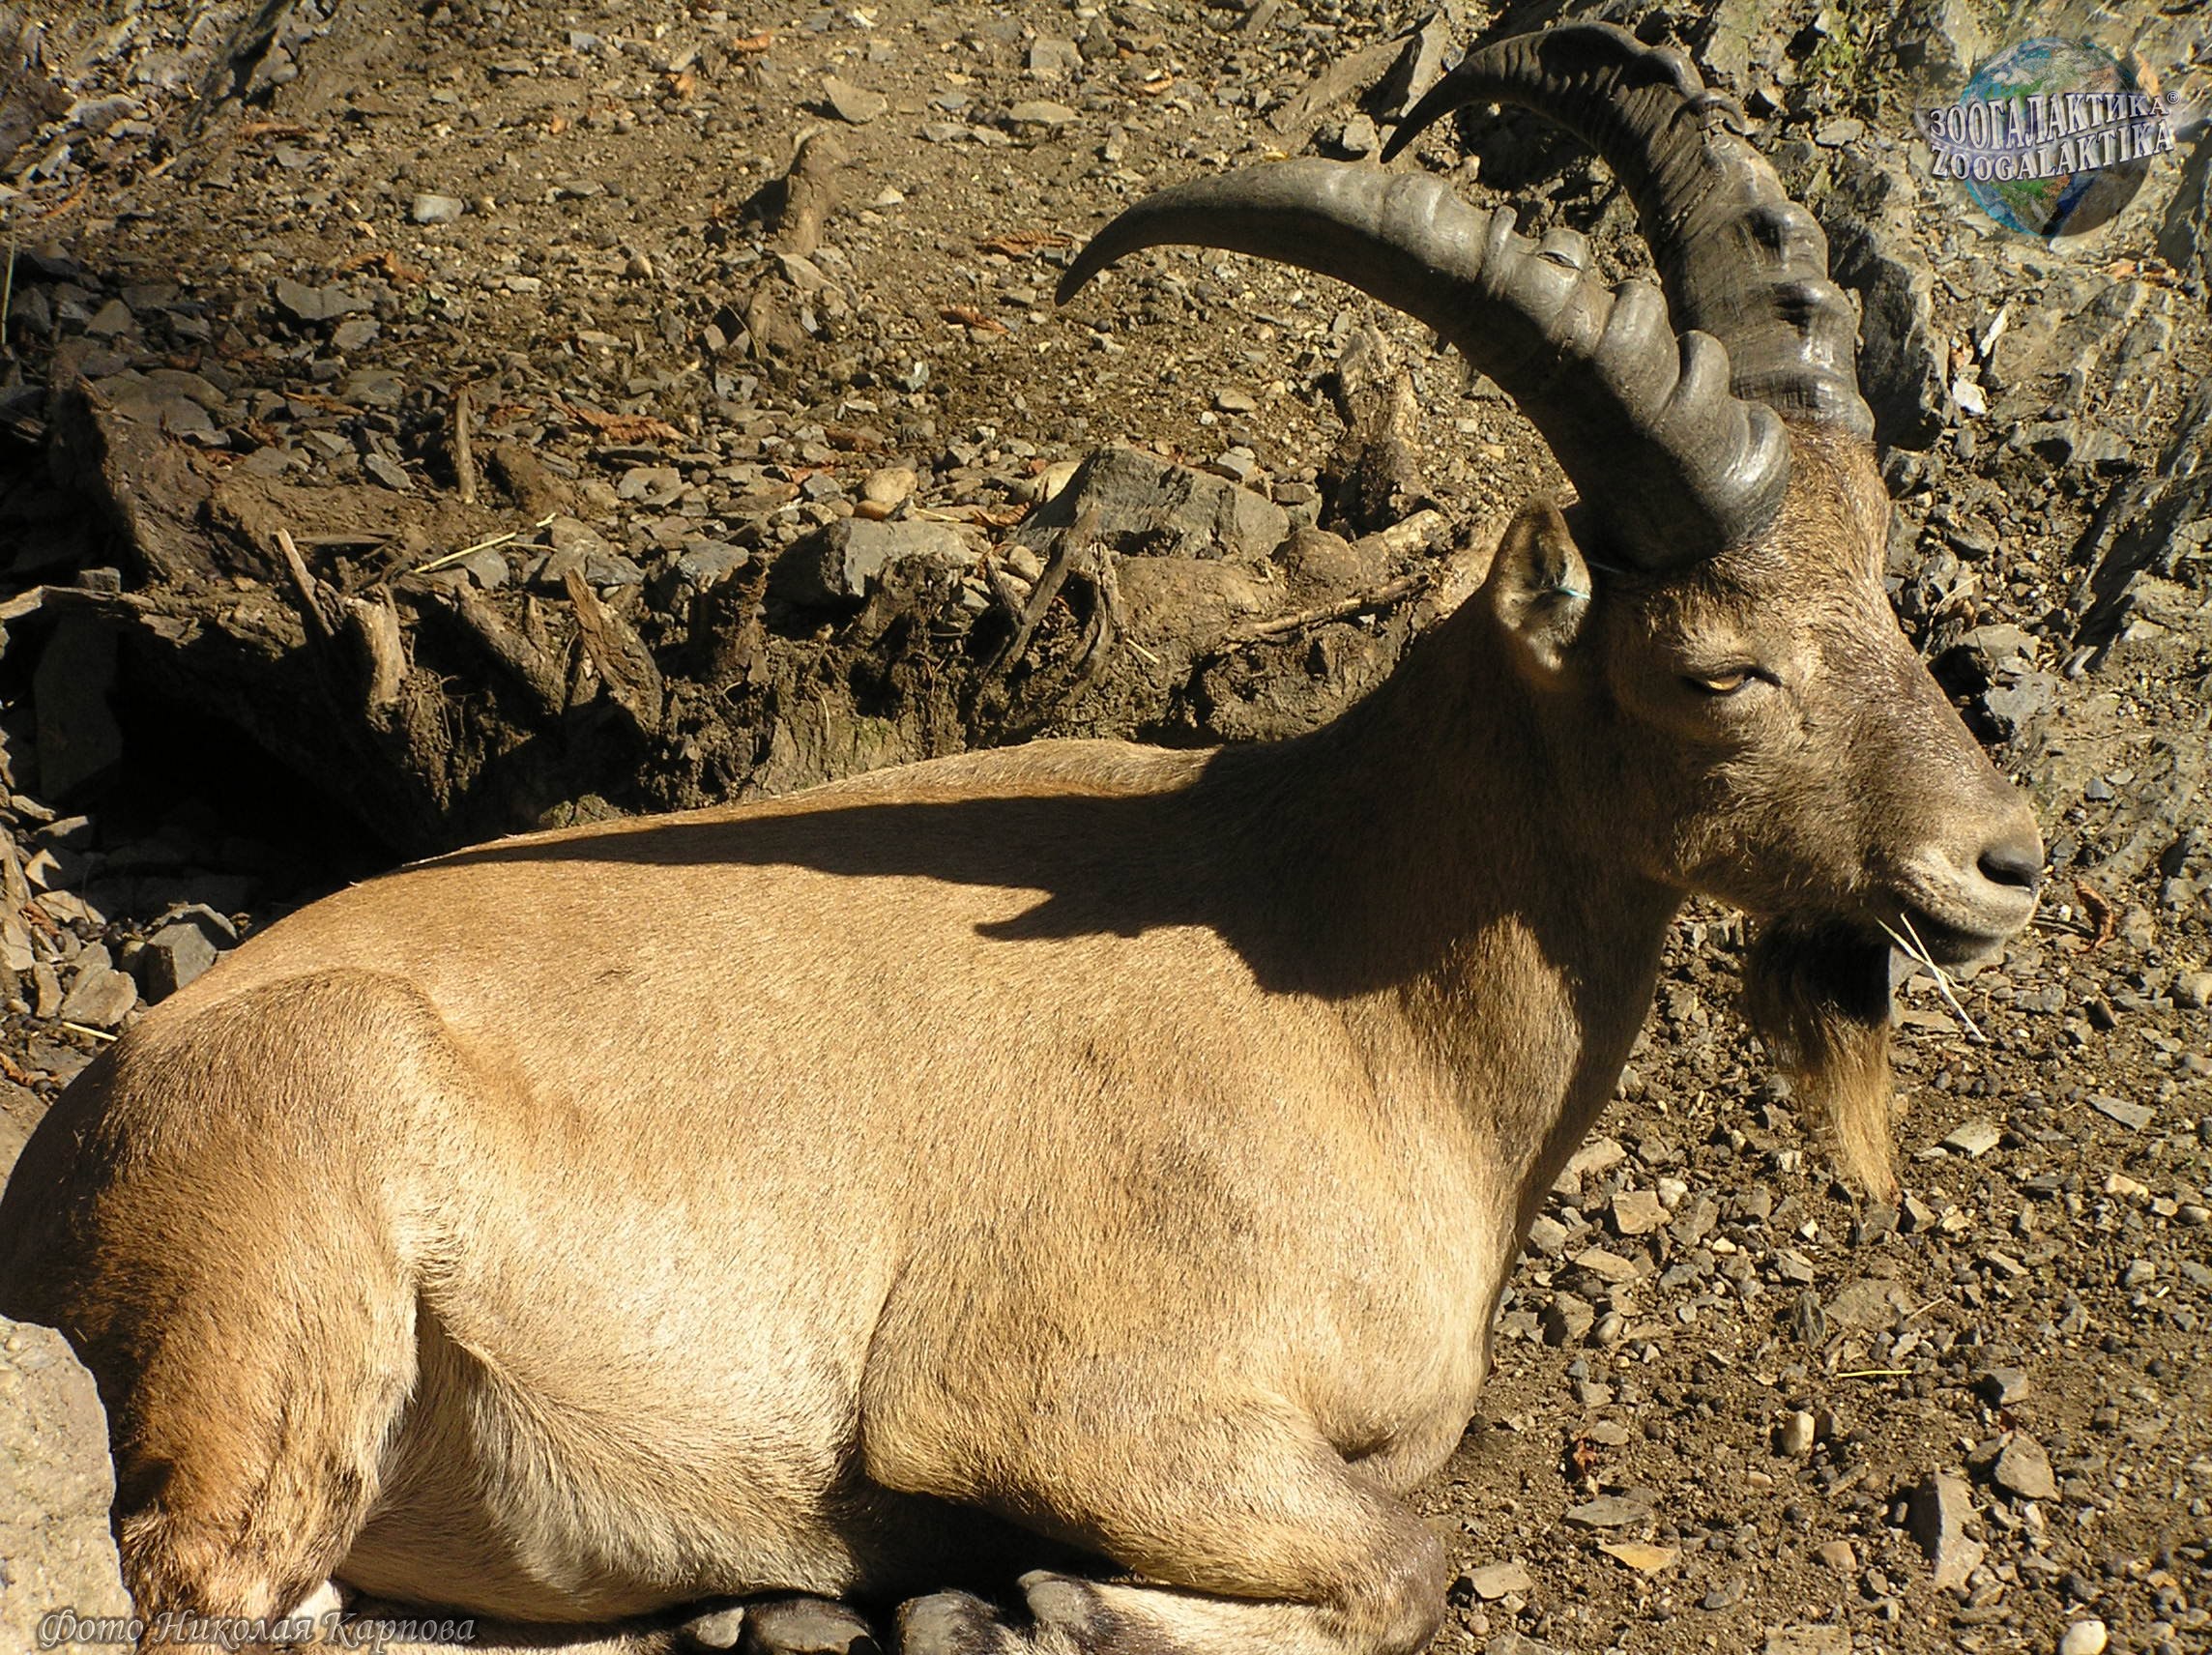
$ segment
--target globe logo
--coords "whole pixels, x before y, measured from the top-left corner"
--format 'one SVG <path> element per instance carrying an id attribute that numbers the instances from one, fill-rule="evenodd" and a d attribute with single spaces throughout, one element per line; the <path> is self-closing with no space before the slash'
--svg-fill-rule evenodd
<path id="1" fill-rule="evenodd" d="M 2175 149 L 2169 102 L 2155 87 L 2145 88 L 2135 70 L 2088 42 L 2035 38 L 2016 44 L 1980 66 L 1956 102 L 1922 111 L 1922 131 L 1934 150 L 1936 175 L 1957 180 L 1980 210 L 2006 228 L 2040 237 L 2082 234 L 2108 221 L 2133 198 L 2154 156 Z"/>

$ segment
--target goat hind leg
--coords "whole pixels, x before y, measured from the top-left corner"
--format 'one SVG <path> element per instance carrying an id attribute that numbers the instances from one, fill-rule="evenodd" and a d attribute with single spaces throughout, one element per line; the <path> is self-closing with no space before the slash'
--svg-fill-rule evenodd
<path id="1" fill-rule="evenodd" d="M 1148 1483 L 1144 1468 L 1119 1457 L 1108 1462 L 1120 1475 L 1096 1509 L 1057 1513 L 1147 1583 L 1100 1582 L 1041 1571 L 1023 1578 L 1029 1624 L 1009 1623 L 979 1599 L 949 1592 L 909 1602 L 900 1612 L 900 1655 L 1409 1655 L 1428 1642 L 1441 1617 L 1446 1575 L 1441 1546 L 1432 1531 L 1397 1501 L 1360 1479 L 1325 1449 L 1223 1458 L 1218 1465 L 1237 1466 L 1233 1479 L 1202 1488 Z"/>

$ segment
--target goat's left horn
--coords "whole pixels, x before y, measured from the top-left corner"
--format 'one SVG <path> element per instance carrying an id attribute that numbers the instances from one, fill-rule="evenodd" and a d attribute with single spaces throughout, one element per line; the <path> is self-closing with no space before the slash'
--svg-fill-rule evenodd
<path id="1" fill-rule="evenodd" d="M 1555 231 L 1539 245 L 1514 234 L 1511 211 L 1480 212 L 1461 201 L 1438 178 L 1308 160 L 1259 166 L 1162 189 L 1121 214 L 1081 250 L 1059 286 L 1063 303 L 1108 264 L 1139 248 L 1167 244 L 1208 246 L 1259 256 L 1341 279 L 1432 327 L 1507 392 L 1534 423 L 1620 554 L 1649 568 L 1693 562 L 1757 537 L 1772 523 L 1788 482 L 1790 456 L 1783 424 L 1771 409 L 1731 394 L 1727 352 L 1705 334 L 1675 334 L 1659 289 L 1633 279 L 1610 290 L 1588 265 L 1582 237 Z"/>

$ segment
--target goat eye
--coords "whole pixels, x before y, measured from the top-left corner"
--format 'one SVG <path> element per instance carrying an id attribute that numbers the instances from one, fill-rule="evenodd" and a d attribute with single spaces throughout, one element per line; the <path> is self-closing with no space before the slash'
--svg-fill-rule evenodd
<path id="1" fill-rule="evenodd" d="M 1709 675 L 1695 675 L 1685 678 L 1684 682 L 1702 693 L 1715 697 L 1731 695 L 1742 689 L 1757 676 L 1752 669 L 1746 668 Z"/>

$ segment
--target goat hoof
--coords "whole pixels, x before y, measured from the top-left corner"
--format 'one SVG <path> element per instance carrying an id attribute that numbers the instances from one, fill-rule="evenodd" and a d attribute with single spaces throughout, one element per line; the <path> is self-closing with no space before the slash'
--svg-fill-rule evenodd
<path id="1" fill-rule="evenodd" d="M 908 1601 L 899 1611 L 899 1655 L 994 1655 L 1008 1645 L 992 1606 L 965 1592 L 943 1592 Z"/>
<path id="2" fill-rule="evenodd" d="M 849 1606 L 830 1599 L 802 1596 L 753 1603 L 746 1611 L 742 1643 L 743 1655 L 880 1655 L 880 1645 L 868 1621 Z"/>
<path id="3" fill-rule="evenodd" d="M 745 1605 L 732 1604 L 695 1615 L 683 1623 L 678 1630 L 681 1648 L 686 1652 L 701 1651 L 715 1655 L 737 1647 L 747 1617 Z"/>
<path id="4" fill-rule="evenodd" d="M 1095 1589 L 1088 1582 L 1042 1569 L 1023 1575 L 1018 1582 L 1025 1595 L 1030 1613 L 1040 1624 L 1053 1626 L 1072 1634 L 1081 1634 L 1093 1629 L 1100 1606 Z"/>

